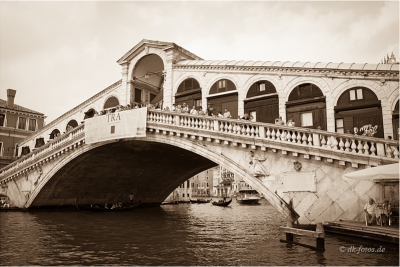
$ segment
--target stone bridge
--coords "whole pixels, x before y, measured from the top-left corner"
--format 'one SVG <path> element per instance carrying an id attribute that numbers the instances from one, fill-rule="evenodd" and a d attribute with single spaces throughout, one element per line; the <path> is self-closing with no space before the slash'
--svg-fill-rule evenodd
<path id="1" fill-rule="evenodd" d="M 375 166 L 399 162 L 398 141 L 347 134 L 334 133 L 320 130 L 245 121 L 154 110 L 147 110 L 147 136 L 140 138 L 127 138 L 90 144 L 85 144 L 84 123 L 50 141 L 0 170 L 1 193 L 10 197 L 12 205 L 23 208 L 50 206 L 74 205 L 77 200 L 80 204 L 126 202 L 130 193 L 135 192 L 135 199 L 141 199 L 144 204 L 159 204 L 178 186 L 192 176 L 213 166 L 220 165 L 240 176 L 251 186 L 264 195 L 267 200 L 289 220 L 307 224 L 338 219 L 361 219 L 363 205 L 369 197 L 379 197 L 379 185 L 371 181 L 349 181 L 341 178 L 344 173 Z M 295 190 L 303 184 L 292 184 L 295 176 L 305 177 L 308 184 L 305 190 Z M 255 170 L 257 164 L 260 171 Z"/>

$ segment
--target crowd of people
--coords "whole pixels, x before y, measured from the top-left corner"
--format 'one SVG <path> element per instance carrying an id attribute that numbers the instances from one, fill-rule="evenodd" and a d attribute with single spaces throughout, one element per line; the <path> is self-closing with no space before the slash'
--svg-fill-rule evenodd
<path id="1" fill-rule="evenodd" d="M 229 110 L 226 107 L 223 112 L 221 111 L 215 111 L 212 105 L 208 105 L 207 109 L 205 110 L 201 107 L 196 108 L 196 106 L 191 107 L 185 103 L 181 104 L 172 104 L 172 107 L 170 108 L 167 106 L 163 107 L 162 103 L 153 104 L 146 102 L 139 103 L 134 103 L 131 105 L 129 104 L 125 106 L 120 105 L 114 108 L 106 109 L 99 112 L 94 111 L 94 116 L 99 116 L 121 111 L 146 107 L 150 110 L 160 110 L 170 112 L 184 113 L 194 115 L 200 115 L 216 117 L 225 118 L 233 118 Z M 255 121 L 253 117 L 247 113 L 244 113 L 244 115 L 237 118 L 240 120 Z"/>

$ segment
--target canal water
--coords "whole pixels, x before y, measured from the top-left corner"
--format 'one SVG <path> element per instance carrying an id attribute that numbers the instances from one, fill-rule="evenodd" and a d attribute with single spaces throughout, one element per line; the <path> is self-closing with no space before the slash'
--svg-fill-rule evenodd
<path id="1" fill-rule="evenodd" d="M 292 246 L 279 242 L 285 236 L 278 228 L 285 225 L 285 221 L 275 208 L 265 201 L 256 206 L 245 206 L 237 204 L 234 200 L 229 207 L 220 207 L 209 204 L 183 204 L 137 209 L 132 211 L 116 213 L 99 213 L 83 211 L 44 211 L 22 212 L 1 212 L 1 246 L 0 259 L 1 265 L 156 265 L 167 265 L 171 266 L 184 265 L 260 265 L 266 266 L 277 265 L 297 266 L 304 265 L 334 265 L 399 266 L 399 248 L 383 243 L 371 242 L 346 236 L 326 234 L 325 244 L 326 250 L 323 254 L 297 245 Z M 315 241 L 306 238 L 297 240 L 315 246 Z M 372 248 L 379 252 L 365 252 Z"/>

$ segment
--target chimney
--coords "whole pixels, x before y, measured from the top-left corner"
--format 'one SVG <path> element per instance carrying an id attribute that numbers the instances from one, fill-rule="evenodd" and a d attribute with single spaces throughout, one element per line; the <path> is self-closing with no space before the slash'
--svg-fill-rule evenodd
<path id="1" fill-rule="evenodd" d="M 13 108 L 14 106 L 14 100 L 16 92 L 16 90 L 12 89 L 7 89 L 7 108 Z"/>

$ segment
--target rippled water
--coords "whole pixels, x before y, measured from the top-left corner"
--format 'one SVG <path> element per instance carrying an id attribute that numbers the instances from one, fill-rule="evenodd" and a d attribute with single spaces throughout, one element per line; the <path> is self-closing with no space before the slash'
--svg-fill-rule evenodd
<path id="1" fill-rule="evenodd" d="M 325 253 L 317 252 L 301 246 L 290 246 L 279 241 L 285 237 L 278 228 L 285 225 L 283 218 L 272 206 L 266 203 L 256 206 L 243 206 L 233 202 L 229 207 L 219 207 L 208 204 L 184 204 L 138 209 L 129 212 L 111 213 L 99 213 L 78 211 L 1 212 L 1 248 L 0 259 L 1 265 L 174 265 L 293 265 L 367 265 L 396 266 L 399 262 L 399 251 L 397 247 L 386 244 L 369 243 L 361 239 L 327 234 L 325 241 Z M 385 248 L 385 252 L 373 253 L 339 252 L 340 248 L 345 247 L 347 251 L 352 246 L 358 247 Z M 300 241 L 314 246 L 315 240 L 302 239 Z"/>

